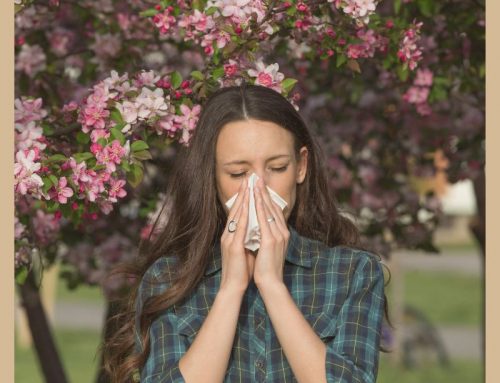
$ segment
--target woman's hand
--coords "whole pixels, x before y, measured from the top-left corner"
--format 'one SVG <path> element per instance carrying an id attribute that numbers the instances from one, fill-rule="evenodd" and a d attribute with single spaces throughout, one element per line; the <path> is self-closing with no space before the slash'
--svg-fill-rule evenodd
<path id="1" fill-rule="evenodd" d="M 280 207 L 272 199 L 267 189 L 262 178 L 259 178 L 254 187 L 257 216 L 261 234 L 260 247 L 256 258 L 253 275 L 255 283 L 258 287 L 271 283 L 283 283 L 283 270 L 286 252 L 290 235 L 283 212 Z M 275 221 L 269 222 L 266 220 L 271 217 L 274 217 Z"/>
<path id="2" fill-rule="evenodd" d="M 248 222 L 249 191 L 247 177 L 242 182 L 234 204 L 231 208 L 228 214 L 228 220 L 221 239 L 222 272 L 220 289 L 225 288 L 236 290 L 244 293 L 253 275 L 255 259 L 251 252 L 244 247 L 244 243 Z M 236 231 L 232 233 L 228 231 L 229 222 L 233 219 L 237 222 Z"/>

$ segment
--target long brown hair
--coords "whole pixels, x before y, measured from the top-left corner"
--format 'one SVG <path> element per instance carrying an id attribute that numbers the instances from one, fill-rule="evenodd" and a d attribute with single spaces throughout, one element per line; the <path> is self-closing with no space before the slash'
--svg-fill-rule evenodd
<path id="1" fill-rule="evenodd" d="M 104 345 L 104 366 L 112 382 L 131 382 L 134 371 L 142 368 L 148 357 L 150 345 L 149 330 L 152 322 L 160 313 L 190 294 L 201 280 L 209 259 L 209 251 L 220 238 L 228 216 L 218 198 L 215 177 L 215 156 L 217 136 L 224 125 L 231 122 L 252 119 L 274 122 L 293 134 L 295 155 L 298 161 L 300 148 L 305 145 L 309 153 L 305 181 L 297 186 L 297 199 L 288 221 L 300 235 L 319 240 L 329 246 L 343 245 L 366 250 L 361 246 L 359 230 L 351 220 L 342 215 L 328 180 L 323 152 L 309 131 L 300 115 L 289 101 L 279 93 L 268 88 L 244 83 L 240 86 L 221 88 L 210 97 L 205 104 L 189 146 L 181 149 L 176 158 L 166 194 L 171 199 L 165 224 L 154 239 L 140 245 L 140 255 L 134 264 L 123 265 L 116 271 L 134 276 L 139 282 L 147 269 L 160 257 L 177 255 L 179 260 L 169 282 L 170 288 L 165 292 L 146 301 L 140 314 L 139 335 L 143 348 L 141 353 L 136 350 L 135 339 L 135 305 L 138 282 L 127 299 L 126 308 L 112 320 L 121 325 Z M 390 326 L 386 297 L 384 293 L 384 315 Z M 160 213 L 154 224 L 153 233 L 159 221 Z"/>

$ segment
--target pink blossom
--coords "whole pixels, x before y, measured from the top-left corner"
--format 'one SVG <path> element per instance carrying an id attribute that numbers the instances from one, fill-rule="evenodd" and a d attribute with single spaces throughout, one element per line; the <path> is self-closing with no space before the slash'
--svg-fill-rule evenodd
<path id="1" fill-rule="evenodd" d="M 69 187 L 67 187 L 67 181 L 66 177 L 62 176 L 59 180 L 57 187 L 55 187 L 55 190 L 53 189 L 49 191 L 49 194 L 52 199 L 57 197 L 57 201 L 62 204 L 66 204 L 69 197 L 73 196 L 73 190 Z"/>
<path id="2" fill-rule="evenodd" d="M 28 123 L 32 121 L 38 121 L 42 119 L 47 115 L 47 111 L 42 108 L 42 98 L 32 99 L 28 99 L 23 97 L 15 99 L 14 103 L 15 109 L 15 122 L 20 123 Z"/>
<path id="3" fill-rule="evenodd" d="M 413 24 L 409 29 L 405 31 L 404 36 L 400 43 L 400 48 L 398 52 L 398 58 L 403 62 L 408 63 L 409 70 L 414 70 L 419 62 L 422 58 L 422 50 L 417 44 L 420 39 L 420 29 L 423 24 L 422 22 L 416 23 L 415 24 L 415 20 Z"/>
<path id="4" fill-rule="evenodd" d="M 432 86 L 433 80 L 433 72 L 426 68 L 424 69 L 418 69 L 416 73 L 416 77 L 414 81 L 414 85 L 421 86 Z"/>
<path id="5" fill-rule="evenodd" d="M 57 27 L 47 33 L 48 38 L 52 52 L 58 56 L 63 56 L 67 54 L 73 39 L 74 39 L 74 32 L 61 27 Z"/>
<path id="6" fill-rule="evenodd" d="M 16 58 L 15 69 L 21 71 L 25 72 L 31 79 L 39 72 L 45 70 L 46 66 L 46 56 L 43 50 L 39 45 L 35 45 L 31 46 L 28 44 L 24 44 Z"/>
<path id="7" fill-rule="evenodd" d="M 80 115 L 81 119 L 80 120 L 83 124 L 83 129 L 82 127 L 83 132 L 88 133 L 91 127 L 98 129 L 104 129 L 106 121 L 104 120 L 110 115 L 110 111 L 100 106 L 95 105 L 91 104 L 86 106 L 83 110 L 82 114 Z"/>
<path id="8" fill-rule="evenodd" d="M 123 188 L 127 181 L 119 179 L 115 179 L 111 178 L 109 184 L 110 184 L 109 189 L 109 200 L 112 202 L 117 202 L 117 198 L 115 197 L 121 198 L 126 197 L 127 193 Z"/>
<path id="9" fill-rule="evenodd" d="M 408 91 L 403 95 L 403 99 L 408 102 L 411 103 L 417 104 L 422 103 L 426 101 L 429 94 L 429 88 L 425 87 L 419 87 L 413 86 L 408 89 Z"/>
<path id="10" fill-rule="evenodd" d="M 180 107 L 182 114 L 181 116 L 175 116 L 175 121 L 180 124 L 181 124 L 182 128 L 182 135 L 179 142 L 183 144 L 187 144 L 190 141 L 191 133 L 195 128 L 199 117 L 198 116 L 201 110 L 201 105 L 196 105 L 191 109 L 186 105 L 182 104 Z"/>
<path id="11" fill-rule="evenodd" d="M 170 14 L 171 13 L 168 7 L 164 10 L 163 14 L 162 12 L 157 14 L 153 17 L 153 21 L 155 25 L 160 31 L 161 34 L 166 34 L 174 26 L 176 21 L 175 17 Z"/>
<path id="12" fill-rule="evenodd" d="M 238 64 L 235 60 L 229 59 L 229 62 L 226 64 L 224 64 L 224 71 L 226 76 L 229 77 L 233 76 L 237 73 L 238 69 Z"/>
<path id="13" fill-rule="evenodd" d="M 15 216 L 15 228 L 14 232 L 15 236 L 15 239 L 20 239 L 25 231 L 26 226 L 22 224 L 17 216 Z"/>
<path id="14" fill-rule="evenodd" d="M 377 0 L 344 0 L 342 1 L 336 0 L 335 4 L 337 8 L 342 8 L 344 12 L 352 17 L 352 18 L 361 20 L 365 23 L 369 23 L 369 16 L 375 12 Z M 329 0 L 330 3 L 334 0 Z"/>
<path id="15" fill-rule="evenodd" d="M 15 126 L 16 129 L 19 133 L 16 132 L 15 137 L 16 150 L 29 149 L 35 146 L 41 150 L 46 149 L 46 144 L 42 142 L 43 137 L 43 129 L 35 124 L 36 123 L 32 121 L 26 124 L 20 124 L 16 123 Z"/>
<path id="16" fill-rule="evenodd" d="M 95 42 L 89 47 L 94 51 L 97 56 L 105 58 L 110 57 L 116 57 L 121 49 L 121 39 L 119 34 L 113 34 L 107 33 L 105 34 L 95 34 Z"/>
<path id="17" fill-rule="evenodd" d="M 165 101 L 169 99 L 169 96 L 164 96 L 163 89 L 157 88 L 153 91 L 146 87 L 143 87 L 140 94 L 135 100 L 138 111 L 138 117 L 141 119 L 147 119 L 155 115 L 162 116 L 166 114 L 168 110 L 168 106 Z"/>
<path id="18" fill-rule="evenodd" d="M 15 191 L 23 195 L 28 193 L 32 194 L 39 195 L 40 189 L 43 185 L 43 182 L 41 178 L 36 172 L 40 170 L 41 165 L 39 162 L 35 162 L 37 155 L 37 150 L 33 149 L 28 150 L 21 150 L 16 153 L 16 161 L 14 165 L 15 187 Z"/>
<path id="19" fill-rule="evenodd" d="M 285 75 L 279 72 L 279 63 L 272 64 L 266 67 L 262 61 L 258 61 L 256 64 L 256 69 L 249 69 L 248 74 L 252 77 L 256 77 L 255 84 L 265 86 L 270 88 L 276 91 L 281 93 L 282 90 L 281 85 Z"/>
<path id="20" fill-rule="evenodd" d="M 121 159 L 126 155 L 126 150 L 120 144 L 119 140 L 114 140 L 110 146 L 106 146 L 102 151 L 96 153 L 96 158 L 99 164 L 102 164 L 106 165 L 106 171 L 110 173 L 114 172 L 116 169 L 116 165 L 121 163 Z"/>
<path id="21" fill-rule="evenodd" d="M 56 239 L 58 234 L 60 230 L 60 221 L 56 218 L 54 214 L 46 213 L 43 210 L 39 209 L 36 210 L 36 214 L 33 218 L 33 226 L 35 233 L 36 239 L 39 244 L 45 246 L 52 242 Z"/>

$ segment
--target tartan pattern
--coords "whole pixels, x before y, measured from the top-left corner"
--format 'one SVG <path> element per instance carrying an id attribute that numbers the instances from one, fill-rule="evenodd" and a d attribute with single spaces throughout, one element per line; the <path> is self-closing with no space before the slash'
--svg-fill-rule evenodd
<path id="1" fill-rule="evenodd" d="M 351 382 L 368 383 L 376 381 L 378 367 L 384 297 L 384 277 L 381 261 L 371 253 L 342 246 L 327 247 L 320 242 L 300 235 L 288 224 L 290 235 L 284 269 L 284 281 L 295 303 L 311 326 L 328 348 L 325 363 L 327 382 L 347 383 Z M 150 353 L 141 373 L 141 382 L 148 383 L 172 382 L 185 383 L 177 363 L 193 341 L 212 305 L 220 285 L 221 269 L 220 240 L 211 252 L 211 260 L 204 274 L 204 278 L 189 297 L 164 311 L 153 323 L 150 330 Z M 262 299 L 255 284 L 251 282 L 243 298 L 233 346 L 224 382 L 252 383 L 257 382 L 297 382 L 276 335 Z M 160 257 L 146 272 L 140 284 L 136 307 L 138 314 L 146 298 L 160 293 L 168 288 L 168 277 L 174 270 L 175 257 Z M 136 347 L 138 351 L 142 346 L 136 328 Z"/>

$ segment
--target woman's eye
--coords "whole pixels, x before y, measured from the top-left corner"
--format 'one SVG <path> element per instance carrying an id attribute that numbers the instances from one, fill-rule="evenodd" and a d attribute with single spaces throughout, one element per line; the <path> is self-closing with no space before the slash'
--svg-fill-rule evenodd
<path id="1" fill-rule="evenodd" d="M 276 172 L 283 172 L 287 170 L 288 165 L 287 165 L 280 168 L 272 168 L 270 169 Z M 229 175 L 233 178 L 238 178 L 243 176 L 243 175 L 247 173 L 245 172 L 237 174 L 231 174 Z"/>
<path id="2" fill-rule="evenodd" d="M 244 173 L 236 174 L 230 174 L 231 177 L 236 178 L 243 176 L 246 172 L 242 172 Z"/>

